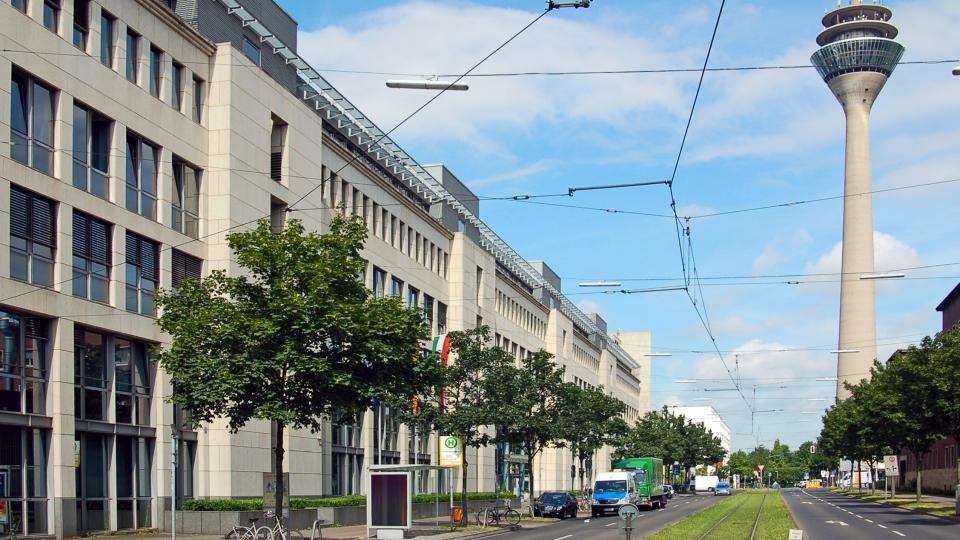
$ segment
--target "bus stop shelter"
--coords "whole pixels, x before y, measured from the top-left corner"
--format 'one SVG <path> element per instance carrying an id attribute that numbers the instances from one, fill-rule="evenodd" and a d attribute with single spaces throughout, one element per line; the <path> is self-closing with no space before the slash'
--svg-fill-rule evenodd
<path id="1" fill-rule="evenodd" d="M 414 506 L 414 474 L 418 472 L 435 473 L 433 482 L 435 495 L 433 517 L 433 526 L 439 529 L 441 513 L 441 481 L 439 470 L 455 470 L 459 467 L 419 464 L 385 464 L 370 466 L 366 475 L 367 509 L 367 538 L 371 529 L 377 530 L 377 538 L 386 538 L 395 539 L 404 538 L 404 532 L 421 528 L 431 525 L 430 520 L 415 521 L 416 515 L 423 508 Z M 449 498 L 449 505 L 446 509 L 452 514 L 453 504 L 452 473 L 447 479 Z"/>

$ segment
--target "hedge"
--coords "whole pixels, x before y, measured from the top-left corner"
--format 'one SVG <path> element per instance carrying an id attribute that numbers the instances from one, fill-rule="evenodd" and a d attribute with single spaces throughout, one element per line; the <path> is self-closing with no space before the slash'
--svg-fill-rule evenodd
<path id="1" fill-rule="evenodd" d="M 258 511 L 263 509 L 263 498 L 254 499 L 196 499 L 185 501 L 182 510 L 187 511 Z M 315 499 L 297 498 L 291 498 L 291 509 L 299 509 L 325 507 L 365 506 L 366 502 L 366 496 L 341 496 Z M 468 500 L 491 500 L 496 498 L 495 492 L 481 492 L 477 493 L 468 493 Z M 413 502 L 418 503 L 428 503 L 436 501 L 436 494 L 421 494 L 415 496 Z M 441 494 L 440 501 L 449 500 L 449 494 Z M 514 498 L 514 494 L 501 494 L 500 498 Z M 455 500 L 459 499 L 460 493 L 454 493 Z"/>

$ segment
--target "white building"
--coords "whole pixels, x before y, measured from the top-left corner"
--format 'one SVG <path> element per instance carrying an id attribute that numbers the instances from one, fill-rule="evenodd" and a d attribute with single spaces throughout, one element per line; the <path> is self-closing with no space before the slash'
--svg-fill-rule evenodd
<path id="1" fill-rule="evenodd" d="M 720 444 L 726 450 L 728 457 L 731 450 L 731 432 L 730 428 L 713 406 L 672 406 L 668 408 L 675 415 L 681 415 L 685 417 L 693 423 L 702 425 L 720 439 Z"/>
<path id="2" fill-rule="evenodd" d="M 154 292 L 215 270 L 240 271 L 225 242 L 225 232 L 251 226 L 261 217 L 281 228 L 288 215 L 302 220 L 308 229 L 323 231 L 338 208 L 363 216 L 369 226 L 366 283 L 376 294 L 396 294 L 427 313 L 434 334 L 487 324 L 499 345 L 520 358 L 542 348 L 554 354 L 572 383 L 603 387 L 626 404 L 629 423 L 645 412 L 649 402 L 649 368 L 637 360 L 649 351 L 649 338 L 614 340 L 599 315 L 583 313 L 561 294 L 560 278 L 544 263 L 527 262 L 481 221 L 478 199 L 443 165 L 421 166 L 296 54 L 296 22 L 272 0 L 6 0 L 0 3 L 0 128 L 8 144 L 0 147 L 0 244 L 0 368 L 0 470 L 11 515 L 21 523 L 20 534 L 68 536 L 90 532 L 155 527 L 171 501 L 171 430 L 179 437 L 178 506 L 183 498 L 261 497 L 263 474 L 271 472 L 270 424 L 254 421 L 232 434 L 223 421 L 189 431 L 166 399 L 172 392 L 166 375 L 151 362 L 150 347 L 169 342 L 156 325 Z M 285 442 L 291 497 L 312 497 L 362 492 L 363 471 L 382 453 L 384 463 L 435 463 L 435 438 L 418 437 L 418 443 L 387 413 L 383 434 L 371 410 L 355 425 L 326 425 L 322 432 L 290 431 Z M 535 465 L 541 489 L 572 488 L 569 450 L 547 450 Z M 470 489 L 493 490 L 494 448 L 470 454 Z M 607 467 L 609 451 L 595 455 L 595 470 Z"/>

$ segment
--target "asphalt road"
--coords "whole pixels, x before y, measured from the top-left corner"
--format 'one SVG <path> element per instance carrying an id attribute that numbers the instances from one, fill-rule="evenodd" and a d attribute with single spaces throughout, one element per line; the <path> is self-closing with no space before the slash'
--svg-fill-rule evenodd
<path id="1" fill-rule="evenodd" d="M 932 516 L 925 515 L 841 495 L 820 489 L 803 490 L 799 489 L 788 489 L 783 492 L 784 499 L 799 527 L 803 529 L 803 539 L 808 540 L 897 540 L 904 538 L 939 540 L 960 540 L 960 523 Z"/>
<path id="2" fill-rule="evenodd" d="M 624 533 L 618 528 L 619 518 L 614 514 L 594 518 L 586 517 L 581 516 L 577 520 L 569 519 L 534 529 L 520 530 L 508 533 L 501 537 L 513 540 L 576 540 L 580 539 L 601 540 L 618 540 L 624 538 Z M 722 498 L 703 494 L 705 495 L 679 495 L 668 501 L 667 508 L 660 510 L 642 510 L 634 520 L 633 538 L 638 539 L 646 537 L 683 518 L 709 507 L 718 502 Z"/>

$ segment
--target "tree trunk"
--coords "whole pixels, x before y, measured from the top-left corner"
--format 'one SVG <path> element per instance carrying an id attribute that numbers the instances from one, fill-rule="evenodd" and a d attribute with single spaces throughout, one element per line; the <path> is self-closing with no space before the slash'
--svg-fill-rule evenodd
<path id="1" fill-rule="evenodd" d="M 584 461 L 585 461 L 583 453 L 578 453 L 579 471 L 579 482 L 582 492 L 586 487 L 584 480 Z M 585 494 L 581 492 L 581 496 Z"/>
<path id="2" fill-rule="evenodd" d="M 529 478 L 530 489 L 529 492 L 529 513 L 532 518 L 534 515 L 534 499 L 535 495 L 534 476 L 534 470 L 533 465 L 534 455 L 528 451 L 527 454 L 528 461 L 527 462 L 527 471 Z"/>
<path id="3" fill-rule="evenodd" d="M 275 462 L 275 478 L 276 494 L 275 499 L 277 519 L 282 523 L 283 517 L 283 496 L 285 489 L 283 471 L 284 444 L 283 442 L 284 426 L 280 421 L 275 421 L 276 431 L 276 435 L 274 456 Z"/>
<path id="4" fill-rule="evenodd" d="M 462 517 L 463 524 L 467 525 L 469 521 L 468 517 L 468 495 L 467 497 L 468 489 L 468 465 L 466 449 L 464 446 L 462 450 L 463 454 L 463 467 L 461 499 Z"/>
<path id="5" fill-rule="evenodd" d="M 916 491 L 916 502 L 921 502 L 922 498 L 922 484 L 921 480 L 922 472 L 922 460 L 924 453 L 915 451 L 914 453 L 916 458 L 917 466 Z"/>

